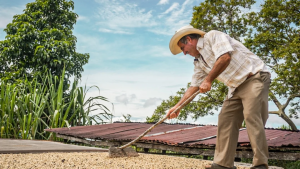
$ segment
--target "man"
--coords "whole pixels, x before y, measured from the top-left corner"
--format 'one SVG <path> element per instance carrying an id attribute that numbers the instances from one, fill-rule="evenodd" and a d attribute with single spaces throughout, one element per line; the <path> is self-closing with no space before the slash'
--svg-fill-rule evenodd
<path id="1" fill-rule="evenodd" d="M 206 166 L 206 168 L 217 169 L 221 169 L 234 168 L 234 161 L 240 127 L 245 119 L 248 134 L 254 155 L 253 160 L 253 165 L 252 169 L 263 169 L 268 168 L 268 148 L 264 129 L 268 116 L 268 96 L 270 81 L 270 73 L 261 59 L 250 51 L 241 43 L 224 33 L 217 31 L 210 31 L 206 33 L 191 26 L 186 26 L 179 29 L 172 38 L 169 45 L 171 52 L 175 55 L 182 52 L 195 57 L 194 62 L 194 74 L 192 78 L 191 85 L 186 92 L 183 97 L 174 107 L 169 110 L 167 115 L 171 119 L 179 116 L 180 110 L 172 112 L 178 107 L 194 93 L 200 90 L 200 94 L 210 91 L 214 79 L 221 81 L 228 87 L 229 91 L 227 96 L 223 104 L 222 109 L 218 117 L 218 125 L 217 140 L 214 157 L 214 163 L 210 166 Z"/>

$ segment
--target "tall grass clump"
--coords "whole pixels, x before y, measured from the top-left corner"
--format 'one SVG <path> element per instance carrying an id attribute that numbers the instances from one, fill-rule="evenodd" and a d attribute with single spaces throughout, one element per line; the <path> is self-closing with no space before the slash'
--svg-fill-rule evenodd
<path id="1" fill-rule="evenodd" d="M 100 91 L 98 87 L 94 86 L 87 88 L 78 86 L 78 80 L 75 79 L 70 90 L 64 91 L 64 70 L 61 77 L 53 76 L 47 72 L 42 76 L 38 76 L 30 80 L 26 79 L 17 83 L 9 83 L 5 81 L 1 81 L 0 88 L 1 92 L 0 99 L 0 138 L 29 139 L 56 139 L 55 135 L 43 131 L 47 128 L 56 128 L 83 125 L 91 125 L 92 121 L 96 124 L 101 124 L 110 119 L 112 115 L 110 114 L 109 109 L 102 104 L 102 102 L 109 102 L 106 98 L 100 95 L 95 97 L 86 97 L 87 93 L 91 88 L 95 88 Z"/>

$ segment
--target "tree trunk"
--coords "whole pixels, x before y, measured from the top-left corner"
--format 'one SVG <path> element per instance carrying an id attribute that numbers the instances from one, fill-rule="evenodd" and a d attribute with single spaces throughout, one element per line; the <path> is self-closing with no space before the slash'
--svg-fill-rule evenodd
<path id="1" fill-rule="evenodd" d="M 275 96 L 271 90 L 269 94 L 269 95 L 272 100 L 278 108 L 280 110 L 276 111 L 270 111 L 269 114 L 276 114 L 288 123 L 291 127 L 293 131 L 298 131 L 297 127 L 296 126 L 292 120 L 286 115 L 284 111 L 287 106 L 291 100 L 297 96 L 297 95 L 292 96 L 292 95 L 288 98 L 285 104 L 286 105 L 282 105 L 279 101 Z"/>
<path id="2" fill-rule="evenodd" d="M 294 131 L 298 131 L 298 130 L 296 126 L 292 120 L 282 111 L 270 111 L 269 114 L 276 114 L 288 123 L 289 126 L 291 126 L 291 129 Z"/>

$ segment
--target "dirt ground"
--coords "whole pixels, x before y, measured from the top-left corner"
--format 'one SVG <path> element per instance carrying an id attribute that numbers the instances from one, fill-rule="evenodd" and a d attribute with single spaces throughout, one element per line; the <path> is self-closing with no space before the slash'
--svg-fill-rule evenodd
<path id="1" fill-rule="evenodd" d="M 47 169 L 76 169 L 111 169 L 109 168 L 116 169 L 193 169 L 197 168 L 204 169 L 204 166 L 211 163 L 211 161 L 202 160 L 189 158 L 177 157 L 161 155 L 139 154 L 139 157 L 123 158 L 109 158 L 107 153 L 91 153 L 86 152 L 82 153 L 51 153 L 29 154 L 0 154 L 0 169 L 34 169 L 38 168 Z M 246 166 L 242 164 L 238 166 L 238 169 L 244 169 L 249 168 L 250 165 Z"/>

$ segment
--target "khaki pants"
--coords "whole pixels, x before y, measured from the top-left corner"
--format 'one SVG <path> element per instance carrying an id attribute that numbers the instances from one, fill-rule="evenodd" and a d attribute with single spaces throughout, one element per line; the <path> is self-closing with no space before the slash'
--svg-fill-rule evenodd
<path id="1" fill-rule="evenodd" d="M 254 154 L 253 161 L 253 166 L 261 165 L 263 164 L 268 166 L 268 148 L 265 134 L 264 127 L 268 118 L 268 96 L 270 81 L 270 73 L 260 72 L 249 78 L 238 87 L 231 98 L 224 101 L 221 111 L 218 118 L 218 125 L 217 140 L 214 158 L 214 163 L 218 164 L 225 167 L 233 167 L 238 138 L 239 134 L 239 130 L 242 124 L 243 120 L 245 120 L 248 135 L 252 148 Z"/>

